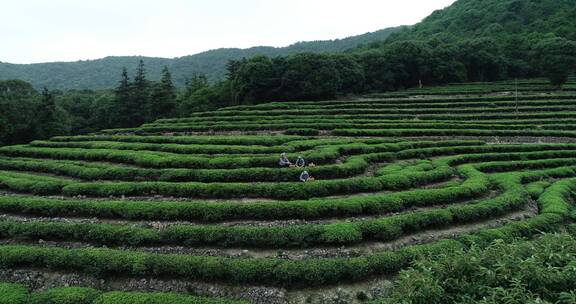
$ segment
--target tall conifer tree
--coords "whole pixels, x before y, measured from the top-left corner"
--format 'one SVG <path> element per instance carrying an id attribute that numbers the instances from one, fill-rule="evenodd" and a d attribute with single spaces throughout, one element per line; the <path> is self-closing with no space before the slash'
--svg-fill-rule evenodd
<path id="1" fill-rule="evenodd" d="M 69 133 L 70 129 L 70 123 L 69 118 L 63 110 L 56 105 L 54 94 L 46 88 L 44 88 L 37 111 L 37 117 L 36 130 L 37 138 L 49 138 L 58 135 L 65 135 Z"/>
<path id="2" fill-rule="evenodd" d="M 146 77 L 146 73 L 145 66 L 143 60 L 140 60 L 134 77 L 134 81 L 131 88 L 131 103 L 133 107 L 132 109 L 133 113 L 132 120 L 134 126 L 138 126 L 147 121 L 150 117 L 150 84 Z"/>
<path id="3" fill-rule="evenodd" d="M 131 93 L 131 85 L 127 70 L 124 66 L 122 71 L 121 78 L 115 90 L 115 96 L 116 94 L 115 102 L 117 106 L 116 112 L 110 114 L 115 116 L 113 120 L 115 122 L 114 125 L 121 127 L 130 127 L 134 126 L 132 114 L 134 110 L 131 103 L 132 102 Z"/>
<path id="4" fill-rule="evenodd" d="M 156 119 L 162 117 L 167 117 L 174 113 L 176 106 L 176 90 L 172 80 L 171 74 L 167 66 L 165 66 L 162 72 L 162 76 L 161 81 L 154 86 L 150 103 L 151 106 L 150 111 L 150 119 Z"/>

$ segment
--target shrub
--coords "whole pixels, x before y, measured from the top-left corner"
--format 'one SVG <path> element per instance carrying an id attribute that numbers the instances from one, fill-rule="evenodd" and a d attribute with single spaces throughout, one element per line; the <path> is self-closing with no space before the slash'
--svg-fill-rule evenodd
<path id="1" fill-rule="evenodd" d="M 318 136 L 320 132 L 319 131 L 318 129 L 304 128 L 290 128 L 285 131 L 284 134 L 288 135 L 292 135 L 311 136 Z"/>
<path id="2" fill-rule="evenodd" d="M 512 300 L 515 303 L 539 303 L 543 301 L 554 303 L 570 303 L 575 298 L 569 294 L 576 283 L 569 270 L 573 265 L 576 249 L 576 239 L 567 235 L 544 235 L 533 241 L 518 241 L 508 244 L 501 241 L 496 241 L 486 248 L 473 247 L 469 250 L 447 251 L 435 258 L 420 260 L 414 264 L 414 268 L 402 272 L 396 282 L 392 294 L 389 298 L 373 303 L 461 303 L 465 302 L 484 303 L 500 303 Z"/>
<path id="3" fill-rule="evenodd" d="M 35 294 L 31 296 L 29 302 L 32 304 L 92 304 L 101 293 L 102 292 L 92 289 L 88 288 L 76 287 L 68 287 L 64 288 L 57 288 L 51 289 L 47 291 Z"/>
<path id="4" fill-rule="evenodd" d="M 28 291 L 24 286 L 13 284 L 0 283 L 0 304 L 26 304 L 27 295 Z"/>
<path id="5" fill-rule="evenodd" d="M 119 303 L 126 304 L 237 304 L 244 303 L 246 302 L 220 299 L 210 299 L 184 295 L 163 293 L 142 293 L 110 292 L 103 295 L 93 302 L 93 304 L 115 304 Z"/>

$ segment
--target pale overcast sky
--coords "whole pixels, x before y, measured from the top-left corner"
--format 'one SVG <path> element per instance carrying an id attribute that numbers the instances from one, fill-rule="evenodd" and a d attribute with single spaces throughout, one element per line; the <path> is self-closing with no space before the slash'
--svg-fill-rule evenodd
<path id="1" fill-rule="evenodd" d="M 393 26 L 415 24 L 435 10 L 451 5 L 456 0 L 137 0 L 0 0 L 0 62 L 25 63 L 95 59 L 108 56 L 137 55 L 174 58 L 222 47 L 234 47 L 245 48 L 258 45 L 285 46 L 299 41 L 320 40 L 342 38 Z"/>

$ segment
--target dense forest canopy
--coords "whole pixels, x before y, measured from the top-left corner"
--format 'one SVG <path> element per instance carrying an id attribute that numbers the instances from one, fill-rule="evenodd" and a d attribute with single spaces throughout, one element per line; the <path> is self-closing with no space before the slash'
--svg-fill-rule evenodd
<path id="1" fill-rule="evenodd" d="M 275 100 L 324 99 L 343 94 L 392 90 L 413 87 L 420 85 L 434 85 L 455 82 L 488 81 L 545 76 L 556 86 L 560 86 L 576 68 L 576 5 L 575 1 L 495 0 L 461 0 L 446 9 L 437 11 L 420 23 L 393 34 L 387 40 L 362 46 L 342 55 L 299 55 L 267 60 L 263 57 L 237 61 L 229 73 L 233 91 L 239 103 Z M 301 76 L 297 82 L 291 80 L 295 74 Z M 302 64 L 287 64 L 296 61 Z M 314 68 L 322 65 L 322 70 Z"/>
<path id="2" fill-rule="evenodd" d="M 0 145 L 5 144 L 21 142 L 26 142 L 38 138 L 48 138 L 55 135 L 66 134 L 70 133 L 70 124 L 68 115 L 61 107 L 56 104 L 54 95 L 46 89 L 41 93 L 37 92 L 30 84 L 19 80 L 10 80 L 8 81 L 0 81 L 0 124 Z"/>
<path id="3" fill-rule="evenodd" d="M 551 33 L 572 40 L 576 40 L 575 24 L 576 16 L 576 3 L 572 0 L 504 0 L 461 0 L 456 2 L 451 6 L 445 9 L 436 11 L 420 23 L 410 28 L 405 28 L 402 32 L 392 35 L 390 40 L 394 41 L 401 40 L 426 40 L 434 37 L 464 39 L 483 37 L 490 37 L 502 39 L 508 36 L 521 35 L 529 38 L 538 38 Z"/>
<path id="4" fill-rule="evenodd" d="M 125 68 L 114 91 L 108 90 L 97 91 L 85 90 L 74 90 L 65 92 L 44 90 L 40 93 L 29 83 L 19 80 L 0 81 L 0 139 L 0 145 L 7 144 L 25 143 L 35 139 L 44 139 L 59 135 L 91 133 L 104 128 L 119 127 L 132 127 L 162 117 L 174 116 L 177 109 L 177 91 L 173 84 L 170 72 L 167 67 L 163 69 L 161 81 L 155 82 L 147 79 L 147 73 L 144 63 L 140 61 L 133 76 L 133 81 Z M 181 92 L 184 97 L 186 92 Z"/>

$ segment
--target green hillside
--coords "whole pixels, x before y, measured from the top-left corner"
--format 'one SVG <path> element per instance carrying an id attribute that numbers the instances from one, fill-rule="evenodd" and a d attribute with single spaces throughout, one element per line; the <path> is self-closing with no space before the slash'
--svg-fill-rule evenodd
<path id="1" fill-rule="evenodd" d="M 518 1 L 514 0 L 492 1 L 473 1 L 461 0 L 446 8 L 435 12 L 420 23 L 393 34 L 386 40 L 365 45 L 351 51 L 334 55 L 299 54 L 280 58 L 260 57 L 234 62 L 223 87 L 230 88 L 234 101 L 227 104 L 249 104 L 267 101 L 288 101 L 333 99 L 339 96 L 389 91 L 409 88 L 471 82 L 490 82 L 515 79 L 545 77 L 558 89 L 576 70 L 576 41 L 572 40 L 576 31 L 576 6 L 573 1 Z"/>
<path id="2" fill-rule="evenodd" d="M 31 83 L 37 88 L 47 87 L 51 89 L 94 89 L 113 88 L 117 83 L 123 67 L 127 67 L 132 75 L 140 59 L 144 60 L 152 80 L 160 79 L 162 68 L 167 65 L 173 73 L 175 82 L 178 86 L 182 86 L 185 80 L 196 73 L 206 74 L 211 80 L 218 80 L 224 78 L 227 61 L 253 57 L 257 55 L 276 56 L 284 56 L 301 52 L 326 53 L 343 51 L 365 44 L 386 39 L 390 34 L 401 29 L 399 28 L 390 28 L 370 33 L 337 40 L 304 42 L 300 42 L 284 48 L 262 47 L 255 47 L 247 49 L 218 49 L 197 54 L 173 59 L 142 57 L 135 56 L 129 57 L 107 57 L 102 59 L 73 62 L 62 62 L 31 64 L 20 64 L 0 63 L 0 79 L 20 79 Z"/>
<path id="3" fill-rule="evenodd" d="M 466 57 L 463 61 L 472 61 L 473 67 L 491 61 L 490 57 L 501 57 L 505 59 L 493 63 L 501 66 L 504 71 L 504 77 L 528 77 L 539 76 L 532 71 L 534 63 L 532 57 L 537 48 L 539 42 L 552 38 L 561 38 L 576 42 L 576 2 L 571 0 L 460 0 L 445 9 L 436 11 L 426 18 L 422 22 L 393 34 L 386 40 L 372 45 L 360 47 L 360 50 L 379 48 L 385 48 L 405 42 L 417 42 L 426 44 L 430 48 L 442 49 L 452 57 Z M 572 54 L 576 54 L 576 50 L 571 50 Z"/>
<path id="4" fill-rule="evenodd" d="M 459 0 L 449 7 L 435 12 L 418 24 L 399 33 L 394 35 L 392 41 L 405 40 L 440 38 L 448 38 L 465 39 L 485 37 L 498 38 L 514 35 L 525 35 L 533 38 L 545 35 L 552 34 L 572 40 L 576 40 L 576 3 L 572 0 Z"/>

